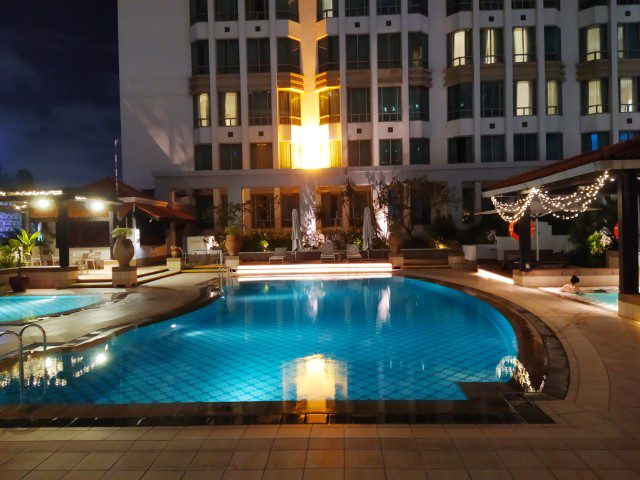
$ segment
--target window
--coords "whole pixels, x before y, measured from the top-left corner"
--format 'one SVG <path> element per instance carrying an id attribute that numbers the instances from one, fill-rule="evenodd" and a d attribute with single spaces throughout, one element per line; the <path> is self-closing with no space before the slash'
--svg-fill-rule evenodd
<path id="1" fill-rule="evenodd" d="M 272 116 L 271 107 L 270 90 L 265 90 L 263 91 L 251 91 L 248 93 L 249 115 L 249 125 L 271 125 L 272 122 L 271 117 Z"/>
<path id="2" fill-rule="evenodd" d="M 257 39 L 247 39 L 247 59 L 248 73 L 257 73 L 270 72 L 270 43 L 268 38 L 261 38 Z"/>
<path id="3" fill-rule="evenodd" d="M 420 14 L 428 17 L 428 0 L 408 0 L 408 13 L 411 14 L 415 13 L 416 14 Z"/>
<path id="4" fill-rule="evenodd" d="M 269 18 L 269 0 L 245 0 L 245 16 L 246 20 L 265 20 Z"/>
<path id="5" fill-rule="evenodd" d="M 274 219 L 274 198 L 273 194 L 251 194 L 251 201 L 252 225 L 253 228 L 274 228 L 275 224 Z"/>
<path id="6" fill-rule="evenodd" d="M 536 1 L 534 0 L 512 0 L 512 9 L 535 9 L 536 7 Z"/>
<path id="7" fill-rule="evenodd" d="M 503 30 L 498 28 L 486 28 L 480 30 L 481 48 L 481 64 L 490 64 L 503 63 Z"/>
<path id="8" fill-rule="evenodd" d="M 426 34 L 419 32 L 409 32 L 408 37 L 409 63 L 409 67 L 428 69 L 428 37 Z"/>
<path id="9" fill-rule="evenodd" d="M 447 16 L 460 12 L 465 11 L 472 11 L 472 0 L 447 0 L 447 11 L 446 9 Z"/>
<path id="10" fill-rule="evenodd" d="M 334 168 L 342 166 L 342 145 L 340 140 L 329 140 L 329 151 L 330 167 Z"/>
<path id="11" fill-rule="evenodd" d="M 451 164 L 474 163 L 473 146 L 473 137 L 469 136 L 461 136 L 461 137 L 448 138 L 448 163 Z"/>
<path id="12" fill-rule="evenodd" d="M 467 84 L 461 84 L 448 87 L 448 120 L 452 120 L 462 118 L 471 118 L 473 115 L 473 85 L 469 83 Z"/>
<path id="13" fill-rule="evenodd" d="M 536 51 L 535 47 L 536 43 L 535 38 L 535 27 L 517 27 L 513 29 L 513 38 L 514 60 L 515 63 L 533 62 L 536 61 Z"/>
<path id="14" fill-rule="evenodd" d="M 546 156 L 547 160 L 559 160 L 563 159 L 563 137 L 562 133 L 546 133 Z"/>
<path id="15" fill-rule="evenodd" d="M 301 146 L 299 143 L 285 142 L 280 142 L 278 156 L 279 154 L 279 169 L 286 169 L 294 167 L 294 159 L 298 159 L 301 158 Z"/>
<path id="16" fill-rule="evenodd" d="M 224 126 L 231 127 L 240 125 L 240 96 L 239 92 L 219 92 L 219 125 Z"/>
<path id="17" fill-rule="evenodd" d="M 584 153 L 597 150 L 608 145 L 609 145 L 609 131 L 603 132 L 591 132 L 582 134 L 582 152 Z"/>
<path id="18" fill-rule="evenodd" d="M 586 62 L 608 58 L 607 39 L 607 25 L 594 25 L 580 29 L 580 62 Z"/>
<path id="19" fill-rule="evenodd" d="M 561 32 L 560 28 L 553 26 L 545 26 L 544 31 L 545 59 L 547 61 L 561 61 Z"/>
<path id="20" fill-rule="evenodd" d="M 356 16 L 369 16 L 369 0 L 345 0 L 345 13 L 347 17 Z"/>
<path id="21" fill-rule="evenodd" d="M 504 85 L 502 81 L 486 81 L 480 83 L 481 103 L 481 117 L 485 118 L 492 117 L 500 117 L 504 115 Z"/>
<path id="22" fill-rule="evenodd" d="M 355 191 L 351 200 L 348 205 L 349 209 L 349 220 L 352 225 L 362 225 L 364 217 L 364 209 L 367 207 L 371 207 L 371 203 L 372 204 L 370 191 Z"/>
<path id="23" fill-rule="evenodd" d="M 348 166 L 355 167 L 372 166 L 372 149 L 371 140 L 352 140 L 348 142 Z"/>
<path id="24" fill-rule="evenodd" d="M 481 162 L 484 163 L 505 162 L 505 139 L 504 135 L 483 135 L 481 138 Z"/>
<path id="25" fill-rule="evenodd" d="M 409 86 L 409 120 L 416 120 L 429 121 L 429 91 L 426 87 L 420 86 Z"/>
<path id="26" fill-rule="evenodd" d="M 216 0 L 214 3 L 214 13 L 215 21 L 238 21 L 238 4 L 237 0 Z"/>
<path id="27" fill-rule="evenodd" d="M 301 112 L 300 93 L 289 91 L 278 91 L 279 124 L 301 126 Z"/>
<path id="28" fill-rule="evenodd" d="M 293 227 L 292 226 L 293 210 L 300 211 L 300 199 L 298 193 L 294 193 L 290 194 L 286 193 L 280 195 L 280 200 L 282 220 L 282 227 L 287 228 Z"/>
<path id="29" fill-rule="evenodd" d="M 620 131 L 619 134 L 619 141 L 622 142 L 635 138 L 640 137 L 640 130 L 629 130 L 625 131 Z"/>
<path id="30" fill-rule="evenodd" d="M 347 96 L 348 116 L 347 121 L 351 123 L 355 123 L 370 122 L 370 88 L 359 88 L 353 87 L 347 89 Z"/>
<path id="31" fill-rule="evenodd" d="M 277 46 L 278 50 L 278 72 L 287 72 L 301 74 L 300 65 L 300 43 L 293 39 L 286 37 L 284 38 L 278 38 Z"/>
<path id="32" fill-rule="evenodd" d="M 342 225 L 342 218 L 343 202 L 340 194 L 330 193 L 321 193 L 321 224 L 323 228 L 338 227 Z"/>
<path id="33" fill-rule="evenodd" d="M 447 47 L 448 67 L 454 67 L 468 65 L 472 65 L 472 38 L 470 30 L 459 30 L 448 34 L 447 41 Z"/>
<path id="34" fill-rule="evenodd" d="M 622 113 L 638 112 L 640 108 L 640 77 L 634 77 L 632 78 L 620 78 L 620 104 L 619 111 Z"/>
<path id="35" fill-rule="evenodd" d="M 543 4 L 544 8 L 553 8 L 558 10 L 562 9 L 560 7 L 560 0 L 544 0 Z"/>
<path id="36" fill-rule="evenodd" d="M 581 10 L 597 6 L 607 6 L 608 4 L 608 0 L 579 0 L 579 10 Z"/>
<path id="37" fill-rule="evenodd" d="M 212 170 L 212 144 L 198 144 L 194 146 L 194 169 L 197 171 L 208 170 Z"/>
<path id="38" fill-rule="evenodd" d="M 502 0 L 480 0 L 479 5 L 480 10 L 502 10 L 504 6 Z"/>
<path id="39" fill-rule="evenodd" d="M 385 15 L 400 14 L 400 0 L 377 0 L 377 15 Z"/>
<path id="40" fill-rule="evenodd" d="M 402 139 L 386 139 L 379 141 L 379 161 L 380 165 L 402 165 Z"/>
<path id="41" fill-rule="evenodd" d="M 397 121 L 401 121 L 402 117 L 401 100 L 401 87 L 380 87 L 378 96 L 379 98 L 379 122 Z"/>
<path id="42" fill-rule="evenodd" d="M 609 112 L 608 100 L 609 82 L 608 78 L 601 78 L 603 79 L 598 79 L 581 82 L 581 115 L 589 115 Z"/>
<path id="43" fill-rule="evenodd" d="M 239 143 L 235 144 L 219 144 L 220 160 L 220 170 L 242 170 L 242 144 Z"/>
<path id="44" fill-rule="evenodd" d="M 346 68 L 350 70 L 361 69 L 370 69 L 370 56 L 369 35 L 346 35 Z"/>
<path id="45" fill-rule="evenodd" d="M 273 169 L 273 149 L 271 143 L 250 143 L 250 163 L 251 169 Z"/>
<path id="46" fill-rule="evenodd" d="M 327 18 L 338 17 L 338 0 L 317 0 L 317 22 Z"/>
<path id="47" fill-rule="evenodd" d="M 539 159 L 538 144 L 538 138 L 537 134 L 516 134 L 513 136 L 514 146 L 514 161 L 536 161 Z"/>
<path id="48" fill-rule="evenodd" d="M 336 36 L 327 36 L 318 40 L 317 45 L 318 64 L 317 71 L 320 73 L 335 70 L 339 70 L 339 38 Z"/>
<path id="49" fill-rule="evenodd" d="M 335 89 L 324 90 L 319 93 L 319 107 L 320 117 L 319 122 L 321 125 L 331 123 L 340 123 L 340 92 L 339 87 Z"/>
<path id="50" fill-rule="evenodd" d="M 276 19 L 290 20 L 295 22 L 299 22 L 299 15 L 298 0 L 276 0 Z"/>
<path id="51" fill-rule="evenodd" d="M 562 100 L 561 102 L 562 94 L 561 96 L 562 91 L 561 82 L 552 80 L 546 82 L 546 115 L 562 115 Z"/>
<path id="52" fill-rule="evenodd" d="M 618 26 L 618 58 L 640 58 L 640 23 L 620 23 Z"/>
<path id="53" fill-rule="evenodd" d="M 208 9 L 207 0 L 190 0 L 190 21 L 192 25 L 198 22 L 208 22 Z"/>
<path id="54" fill-rule="evenodd" d="M 217 55 L 216 62 L 217 68 L 216 70 L 218 74 L 235 74 L 239 73 L 239 44 L 238 40 L 218 40 L 216 43 L 216 49 Z"/>
<path id="55" fill-rule="evenodd" d="M 535 81 L 516 81 L 514 91 L 514 112 L 515 116 L 527 116 L 536 114 L 536 90 Z"/>
<path id="56" fill-rule="evenodd" d="M 210 109 L 210 97 L 208 93 L 203 93 L 194 96 L 194 124 L 196 128 L 201 127 L 207 127 L 211 126 Z"/>
<path id="57" fill-rule="evenodd" d="M 401 37 L 400 33 L 392 33 L 388 34 L 379 34 L 377 38 L 378 46 L 378 68 L 401 68 L 402 64 L 401 45 Z"/>
<path id="58" fill-rule="evenodd" d="M 410 138 L 410 164 L 415 165 L 424 165 L 429 164 L 430 160 L 430 144 L 429 139 L 425 138 Z"/>
<path id="59" fill-rule="evenodd" d="M 208 41 L 204 40 L 200 40 L 192 43 L 191 45 L 192 67 L 192 75 L 205 74 L 209 74 L 209 48 Z"/>

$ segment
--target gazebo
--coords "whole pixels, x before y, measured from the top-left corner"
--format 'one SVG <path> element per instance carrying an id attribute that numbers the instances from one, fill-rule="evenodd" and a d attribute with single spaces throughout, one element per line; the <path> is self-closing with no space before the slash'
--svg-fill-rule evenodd
<path id="1" fill-rule="evenodd" d="M 530 202 L 537 199 L 557 210 L 559 218 L 575 218 L 586 210 L 599 193 L 617 193 L 619 244 L 619 315 L 640 320 L 639 268 L 638 255 L 638 207 L 640 160 L 640 136 L 636 138 L 557 162 L 492 184 L 484 189 L 483 196 L 491 199 L 502 217 L 507 221 L 529 226 L 531 219 Z M 525 271 L 536 267 L 532 260 L 530 235 L 519 235 L 520 269 Z"/>

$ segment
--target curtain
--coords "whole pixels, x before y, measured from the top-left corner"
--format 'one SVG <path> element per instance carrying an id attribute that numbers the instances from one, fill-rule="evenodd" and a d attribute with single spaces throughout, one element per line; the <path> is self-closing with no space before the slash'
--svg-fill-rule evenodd
<path id="1" fill-rule="evenodd" d="M 209 93 L 203 93 L 198 96 L 198 110 L 199 126 L 206 127 L 210 126 L 210 110 Z"/>
<path id="2" fill-rule="evenodd" d="M 635 107 L 636 99 L 634 98 L 633 79 L 631 78 L 620 78 L 620 104 L 622 112 L 635 112 Z"/>
<path id="3" fill-rule="evenodd" d="M 597 60 L 601 58 L 600 49 L 601 43 L 600 27 L 592 27 L 587 30 L 587 46 L 586 53 L 588 57 L 587 60 Z"/>
<path id="4" fill-rule="evenodd" d="M 591 114 L 597 113 L 601 110 L 602 104 L 602 99 L 601 84 L 600 80 L 592 80 L 588 82 L 588 113 Z"/>
<path id="5" fill-rule="evenodd" d="M 555 81 L 547 81 L 547 114 L 556 114 L 559 106 L 558 83 Z"/>
<path id="6" fill-rule="evenodd" d="M 531 82 L 527 81 L 518 81 L 516 84 L 516 111 L 518 115 L 529 115 L 532 113 L 531 110 L 533 106 L 533 102 L 532 87 Z"/>
<path id="7" fill-rule="evenodd" d="M 453 53 L 454 65 L 466 65 L 466 31 L 461 30 L 454 33 L 453 38 Z"/>
<path id="8" fill-rule="evenodd" d="M 237 92 L 224 92 L 224 120 L 225 126 L 235 126 L 238 124 L 237 99 Z"/>

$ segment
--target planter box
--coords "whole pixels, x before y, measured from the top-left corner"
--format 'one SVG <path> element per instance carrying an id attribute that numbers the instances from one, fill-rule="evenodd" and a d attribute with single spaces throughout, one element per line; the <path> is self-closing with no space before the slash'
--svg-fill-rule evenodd
<path id="1" fill-rule="evenodd" d="M 514 284 L 527 287 L 561 287 L 569 282 L 572 275 L 577 275 L 580 279 L 579 287 L 607 287 L 618 286 L 619 276 L 618 269 L 604 268 L 573 268 L 569 267 L 565 269 L 540 269 L 524 272 L 515 268 L 513 274 Z"/>
<path id="2" fill-rule="evenodd" d="M 48 266 L 49 267 L 28 267 L 22 268 L 22 274 L 29 277 L 29 282 L 28 289 L 64 289 L 77 282 L 79 273 L 78 266 L 69 267 L 65 268 Z M 0 284 L 6 284 L 8 287 L 8 279 L 18 274 L 18 268 L 0 270 Z"/>
<path id="3" fill-rule="evenodd" d="M 117 266 L 112 268 L 112 284 L 114 288 L 127 288 L 132 287 L 137 285 L 138 278 L 137 277 L 137 267 L 121 267 Z"/>

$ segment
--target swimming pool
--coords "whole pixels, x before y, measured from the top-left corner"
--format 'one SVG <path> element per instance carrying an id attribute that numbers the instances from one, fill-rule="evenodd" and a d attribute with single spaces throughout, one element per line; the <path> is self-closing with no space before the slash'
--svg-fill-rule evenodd
<path id="1" fill-rule="evenodd" d="M 0 323 L 14 322 L 21 320 L 27 320 L 45 316 L 55 315 L 83 308 L 95 304 L 100 301 L 101 295 L 69 295 L 35 296 L 26 295 L 16 296 L 0 296 Z"/>
<path id="2" fill-rule="evenodd" d="M 41 358 L 29 362 L 26 369 L 31 387 L 26 390 L 26 399 L 33 403 L 87 403 L 100 404 L 198 402 L 241 402 L 299 400 L 465 400 L 459 382 L 507 382 L 511 372 L 499 367 L 518 355 L 517 339 L 509 321 L 490 305 L 460 291 L 426 282 L 402 277 L 383 279 L 255 282 L 227 288 L 221 298 L 191 313 L 123 333 L 106 343 L 79 352 L 61 353 L 49 357 L 44 366 Z M 0 372 L 0 402 L 16 403 L 19 396 L 16 367 Z M 47 393 L 42 390 L 44 369 L 48 372 Z"/>
<path id="3" fill-rule="evenodd" d="M 618 307 L 618 291 L 586 291 L 584 296 L 593 301 L 592 302 L 609 309 L 617 311 Z"/>

